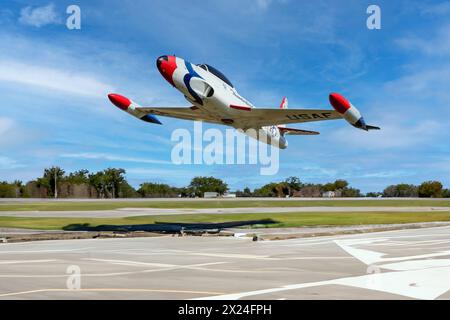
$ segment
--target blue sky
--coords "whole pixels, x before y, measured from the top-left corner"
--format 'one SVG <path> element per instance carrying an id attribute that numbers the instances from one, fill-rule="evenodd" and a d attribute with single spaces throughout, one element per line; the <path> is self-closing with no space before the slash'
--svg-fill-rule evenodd
<path id="1" fill-rule="evenodd" d="M 364 191 L 380 191 L 390 183 L 416 183 L 437 178 L 450 188 L 450 1 L 291 1 L 287 0 L 177 1 L 2 1 L 0 12 L 0 180 L 29 180 L 38 177 L 46 166 L 57 165 L 69 171 L 85 168 L 94 171 L 109 167 L 121 167 L 127 169 L 127 177 L 134 187 L 145 181 L 162 182 L 179 186 L 186 185 L 195 175 L 213 175 L 224 179 L 233 188 L 254 187 L 272 181 L 278 181 L 293 175 L 305 182 L 326 182 L 342 178 Z M 155 59 L 161 54 L 174 54 L 194 63 L 209 63 L 224 72 L 241 94 L 257 106 L 276 108 L 284 96 L 288 96 L 290 108 L 329 108 L 328 93 L 335 91 L 344 94 L 364 115 L 368 123 L 382 126 L 382 131 L 367 133 L 353 128 L 343 121 L 295 125 L 301 128 L 321 131 L 321 136 L 289 137 L 289 148 L 280 152 L 280 170 L 276 176 L 260 176 L 258 165 L 173 165 L 169 159 L 174 142 L 169 141 L 172 131 L 177 128 L 193 129 L 192 122 L 162 118 L 163 127 L 136 120 L 112 106 L 105 95 L 110 92 L 122 93 L 143 105 L 174 106 L 188 105 L 183 97 L 162 78 L 155 66 Z M 68 30 L 65 25 L 67 7 L 72 3 L 81 7 L 81 30 Z M 382 30 L 368 30 L 366 8 L 371 4 L 379 4 L 382 14 Z"/>

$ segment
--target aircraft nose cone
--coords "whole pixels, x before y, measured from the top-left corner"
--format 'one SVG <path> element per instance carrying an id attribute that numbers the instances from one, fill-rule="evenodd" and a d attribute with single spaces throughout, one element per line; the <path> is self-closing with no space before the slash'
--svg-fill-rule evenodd
<path id="1" fill-rule="evenodd" d="M 123 110 L 125 110 L 130 106 L 131 102 L 129 99 L 121 95 L 112 93 L 107 95 L 109 96 L 108 97 L 111 102 L 117 107 Z"/>
<path id="2" fill-rule="evenodd" d="M 174 80 L 173 79 L 173 75 L 177 67 L 176 57 L 174 56 L 163 55 L 158 58 L 157 57 L 156 64 L 158 69 L 162 76 L 173 86 L 175 86 Z"/>
<path id="3" fill-rule="evenodd" d="M 161 66 L 163 62 L 164 61 L 168 62 L 168 56 L 166 55 L 162 55 L 164 56 L 159 56 L 161 57 L 157 58 L 156 65 L 157 63 L 157 67 L 160 71 L 161 70 Z"/>

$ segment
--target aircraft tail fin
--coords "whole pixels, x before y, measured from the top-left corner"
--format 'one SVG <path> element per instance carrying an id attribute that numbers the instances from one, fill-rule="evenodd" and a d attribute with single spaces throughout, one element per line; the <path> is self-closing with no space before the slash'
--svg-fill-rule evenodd
<path id="1" fill-rule="evenodd" d="M 280 109 L 288 109 L 288 101 L 287 97 L 284 97 L 281 102 L 280 107 Z M 285 127 L 285 124 L 280 124 L 282 125 L 278 125 L 278 127 Z"/>
<path id="2" fill-rule="evenodd" d="M 287 97 L 284 97 L 282 100 L 281 104 L 280 105 L 280 109 L 288 109 L 288 101 Z"/>

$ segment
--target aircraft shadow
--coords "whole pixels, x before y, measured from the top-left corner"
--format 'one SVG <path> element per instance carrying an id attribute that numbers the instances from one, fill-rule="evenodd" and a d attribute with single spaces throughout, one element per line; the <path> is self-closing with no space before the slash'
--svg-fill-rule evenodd
<path id="1" fill-rule="evenodd" d="M 277 223 L 277 222 L 271 219 L 261 219 L 257 220 L 235 221 L 219 223 L 176 223 L 156 222 L 152 224 L 122 225 L 107 225 L 91 226 L 87 223 L 83 224 L 70 224 L 64 227 L 63 230 L 68 231 L 105 231 L 128 232 L 144 231 L 149 232 L 161 232 L 174 233 L 194 231 L 218 232 L 227 228 L 256 225 L 267 225 Z"/>

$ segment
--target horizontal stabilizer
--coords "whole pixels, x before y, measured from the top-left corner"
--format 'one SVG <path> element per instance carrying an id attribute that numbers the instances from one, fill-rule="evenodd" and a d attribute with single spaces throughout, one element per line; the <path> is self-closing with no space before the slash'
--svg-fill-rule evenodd
<path id="1" fill-rule="evenodd" d="M 380 130 L 380 127 L 370 125 L 366 125 L 367 130 Z"/>
<path id="2" fill-rule="evenodd" d="M 282 127 L 278 127 L 279 130 L 282 135 L 288 134 L 293 135 L 316 135 L 320 134 L 319 132 L 306 130 L 291 128 Z"/>

